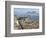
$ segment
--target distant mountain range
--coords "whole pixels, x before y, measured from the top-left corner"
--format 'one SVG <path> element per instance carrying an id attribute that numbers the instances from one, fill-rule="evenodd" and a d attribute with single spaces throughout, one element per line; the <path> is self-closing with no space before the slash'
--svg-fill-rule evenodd
<path id="1" fill-rule="evenodd" d="M 39 13 L 35 11 L 30 12 L 29 10 L 28 12 L 26 12 L 22 14 L 16 14 L 14 15 L 21 16 L 33 15 L 39 16 Z M 22 12 L 21 11 L 21 13 L 22 13 Z"/>
<path id="2" fill-rule="evenodd" d="M 21 17 L 28 17 L 33 20 L 39 20 L 39 13 L 38 13 L 34 11 L 30 12 L 26 12 L 25 14 L 19 15 L 19 14 L 16 16 Z"/>

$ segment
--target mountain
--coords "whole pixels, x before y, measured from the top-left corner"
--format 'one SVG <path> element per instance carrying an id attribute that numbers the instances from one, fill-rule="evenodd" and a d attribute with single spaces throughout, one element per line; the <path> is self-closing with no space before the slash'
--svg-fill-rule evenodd
<path id="1" fill-rule="evenodd" d="M 37 11 L 28 12 L 30 11 L 26 12 L 25 13 L 20 15 L 19 14 L 16 16 L 21 17 L 29 17 L 29 19 L 35 20 L 39 20 L 39 13 L 35 12 Z"/>

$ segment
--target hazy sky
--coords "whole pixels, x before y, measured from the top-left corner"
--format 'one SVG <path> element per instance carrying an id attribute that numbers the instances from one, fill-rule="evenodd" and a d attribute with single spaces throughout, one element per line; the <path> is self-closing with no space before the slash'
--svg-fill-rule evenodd
<path id="1" fill-rule="evenodd" d="M 39 13 L 39 9 L 35 9 L 27 8 L 14 8 L 14 15 L 22 15 L 28 13 L 26 12 L 30 12 L 30 14 L 33 13 L 34 15 L 33 11 L 36 11 L 34 12 Z"/>

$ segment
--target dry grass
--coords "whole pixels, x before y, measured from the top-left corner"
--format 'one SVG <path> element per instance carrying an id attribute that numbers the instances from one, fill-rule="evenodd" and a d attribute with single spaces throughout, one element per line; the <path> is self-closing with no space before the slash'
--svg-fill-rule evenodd
<path id="1" fill-rule="evenodd" d="M 38 29 L 39 27 L 39 21 L 38 20 L 34 21 L 30 21 L 30 23 L 28 19 L 27 21 L 25 20 L 17 20 L 15 16 L 14 19 L 14 29 L 23 29 L 20 27 L 22 26 L 24 30 L 25 29 Z M 15 22 L 19 21 L 18 22 L 18 23 Z M 20 24 L 19 23 L 20 21 Z M 21 26 L 20 25 L 21 24 Z"/>

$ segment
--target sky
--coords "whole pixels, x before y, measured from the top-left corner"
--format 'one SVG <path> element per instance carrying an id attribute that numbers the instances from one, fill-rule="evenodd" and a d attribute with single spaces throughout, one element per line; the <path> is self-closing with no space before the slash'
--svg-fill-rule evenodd
<path id="1" fill-rule="evenodd" d="M 23 15 L 28 14 L 29 11 L 31 15 L 32 14 L 37 14 L 35 13 L 39 14 L 39 9 L 35 9 L 31 8 L 33 9 L 29 8 L 14 8 L 14 15 Z M 34 11 L 36 12 L 33 12 Z"/>

